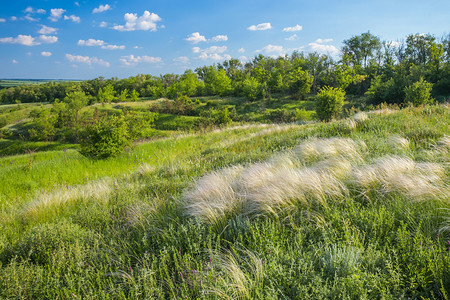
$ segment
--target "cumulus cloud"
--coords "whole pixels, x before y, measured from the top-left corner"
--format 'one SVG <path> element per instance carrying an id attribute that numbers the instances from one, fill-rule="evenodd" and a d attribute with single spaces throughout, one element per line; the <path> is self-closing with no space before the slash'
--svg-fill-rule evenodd
<path id="1" fill-rule="evenodd" d="M 333 40 L 332 38 L 322 39 L 320 38 L 318 39 L 314 42 L 319 44 L 332 42 Z"/>
<path id="2" fill-rule="evenodd" d="M 50 52 L 44 51 L 40 53 L 42 54 L 40 55 L 47 57 L 51 56 L 53 54 Z"/>
<path id="3" fill-rule="evenodd" d="M 109 45 L 105 45 L 101 46 L 102 49 L 111 50 L 121 50 L 125 49 L 125 46 L 123 45 L 115 45 L 107 44 Z"/>
<path id="4" fill-rule="evenodd" d="M 286 32 L 290 32 L 301 31 L 303 29 L 302 26 L 301 26 L 297 24 L 298 25 L 296 25 L 292 27 L 287 27 L 283 28 L 283 31 Z"/>
<path id="5" fill-rule="evenodd" d="M 56 43 L 58 41 L 58 37 L 54 36 L 40 35 L 39 38 L 43 43 Z"/>
<path id="6" fill-rule="evenodd" d="M 298 38 L 297 34 L 293 34 L 293 35 L 287 38 L 285 38 L 285 40 L 292 41 L 297 39 Z"/>
<path id="7" fill-rule="evenodd" d="M 106 43 L 102 40 L 89 39 L 87 40 L 79 40 L 77 44 L 77 45 L 82 46 L 101 46 L 105 44 Z"/>
<path id="8" fill-rule="evenodd" d="M 110 5 L 108 4 L 104 5 L 100 5 L 98 8 L 94 8 L 92 12 L 93 13 L 99 13 L 107 11 L 111 9 Z"/>
<path id="9" fill-rule="evenodd" d="M 271 23 L 261 23 L 257 25 L 252 25 L 246 29 L 253 31 L 258 31 L 267 30 L 272 28 Z"/>
<path id="10" fill-rule="evenodd" d="M 17 19 L 17 17 L 15 16 L 13 16 L 9 19 L 12 21 L 16 21 Z"/>
<path id="11" fill-rule="evenodd" d="M 77 44 L 77 45 L 82 46 L 90 46 L 88 47 L 97 46 L 103 48 L 101 49 L 114 50 L 120 50 L 125 49 L 125 46 L 123 45 L 112 45 L 107 43 L 102 40 L 89 39 L 87 40 L 79 40 Z"/>
<path id="12" fill-rule="evenodd" d="M 216 35 L 218 36 L 214 36 L 211 40 L 214 42 L 226 41 L 228 40 L 228 36 L 226 35 Z"/>
<path id="13" fill-rule="evenodd" d="M 31 22 L 38 22 L 39 20 L 39 19 L 31 17 L 30 15 L 26 15 L 26 16 L 22 18 Z"/>
<path id="14" fill-rule="evenodd" d="M 104 59 L 99 59 L 96 57 L 83 56 L 79 55 L 66 54 L 66 59 L 67 59 L 71 62 L 82 63 L 90 65 L 95 64 L 101 65 L 107 67 L 111 66 L 110 65 L 110 63 L 103 60 Z"/>
<path id="15" fill-rule="evenodd" d="M 238 50 L 239 53 L 244 53 L 245 51 L 245 49 L 243 48 L 241 48 L 239 49 Z"/>
<path id="16" fill-rule="evenodd" d="M 392 41 L 388 43 L 389 46 L 397 48 L 398 47 L 402 45 L 402 43 L 398 41 Z"/>
<path id="17" fill-rule="evenodd" d="M 78 16 L 73 15 L 67 16 L 65 14 L 64 19 L 65 20 L 70 20 L 74 22 L 79 23 L 81 22 L 81 18 Z"/>
<path id="18" fill-rule="evenodd" d="M 199 32 L 195 32 L 191 34 L 185 39 L 185 40 L 193 44 L 196 44 L 200 42 L 206 42 L 206 40 L 205 36 L 200 35 L 200 33 Z"/>
<path id="19" fill-rule="evenodd" d="M 283 46 L 277 45 L 273 45 L 269 44 L 260 50 L 257 51 L 259 52 L 263 52 L 270 55 L 280 55 L 285 54 L 286 51 L 284 50 Z"/>
<path id="20" fill-rule="evenodd" d="M 0 18 L 0 23 L 5 22 L 6 22 L 6 19 L 2 18 Z"/>
<path id="21" fill-rule="evenodd" d="M 222 60 L 231 59 L 231 56 L 227 54 L 223 54 L 226 50 L 227 52 L 227 47 L 225 46 L 211 46 L 211 47 L 203 49 L 202 49 L 198 47 L 193 47 L 192 49 L 193 53 L 199 54 L 198 59 L 201 59 L 205 60 L 209 59 L 216 60 Z"/>
<path id="22" fill-rule="evenodd" d="M 29 35 L 19 35 L 15 38 L 11 37 L 0 38 L 0 43 L 17 44 L 28 46 L 30 46 L 39 45 L 40 43 L 33 37 Z"/>
<path id="23" fill-rule="evenodd" d="M 123 64 L 127 66 L 135 65 L 139 63 L 159 63 L 163 60 L 159 57 L 141 56 L 127 55 L 129 56 L 122 56 L 120 60 L 122 63 Z"/>
<path id="24" fill-rule="evenodd" d="M 50 15 L 49 19 L 54 22 L 56 22 L 61 18 L 63 14 L 66 10 L 60 8 L 50 9 Z"/>
<path id="25" fill-rule="evenodd" d="M 40 25 L 42 26 L 40 30 L 39 29 L 38 33 L 46 35 L 47 34 L 56 34 L 56 33 L 58 29 L 57 28 L 49 27 L 45 25 Z"/>
<path id="26" fill-rule="evenodd" d="M 32 14 L 36 13 L 40 14 L 44 14 L 47 12 L 43 9 L 39 9 L 35 10 L 30 6 L 28 7 L 23 11 L 30 14 Z"/>
<path id="27" fill-rule="evenodd" d="M 137 14 L 130 13 L 126 13 L 124 16 L 125 21 L 126 21 L 125 25 L 119 25 L 113 26 L 113 29 L 120 31 L 126 31 L 145 30 L 156 31 L 157 27 L 156 23 L 162 20 L 158 15 L 154 13 L 150 13 L 149 11 L 144 11 L 143 15 L 139 18 Z"/>
<path id="28" fill-rule="evenodd" d="M 308 45 L 310 50 L 314 51 L 314 52 L 330 54 L 335 54 L 339 52 L 339 51 L 335 46 L 331 45 L 327 45 L 316 43 L 309 43 Z"/>
<path id="29" fill-rule="evenodd" d="M 18 64 L 18 62 L 15 58 L 14 60 L 13 58 L 12 63 L 17 64 Z"/>
<path id="30" fill-rule="evenodd" d="M 104 21 L 102 21 L 99 26 L 100 27 L 104 28 L 108 26 L 108 23 Z"/>

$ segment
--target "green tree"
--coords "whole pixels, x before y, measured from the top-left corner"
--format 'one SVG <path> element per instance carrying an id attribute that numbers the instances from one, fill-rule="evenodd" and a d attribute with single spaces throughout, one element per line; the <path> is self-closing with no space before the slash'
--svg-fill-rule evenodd
<path id="1" fill-rule="evenodd" d="M 362 34 L 343 41 L 344 45 L 343 50 L 344 55 L 349 55 L 356 65 L 366 68 L 370 60 L 375 58 L 376 53 L 382 46 L 379 38 L 373 35 L 369 32 Z"/>
<path id="2" fill-rule="evenodd" d="M 52 113 L 51 108 L 45 108 L 42 104 L 41 107 L 30 112 L 30 116 L 33 120 L 33 127 L 30 129 L 28 131 L 30 138 L 34 140 L 42 140 L 47 141 L 52 139 L 56 132 L 55 127 L 58 117 L 58 115 Z"/>
<path id="3" fill-rule="evenodd" d="M 98 101 L 101 103 L 110 103 L 115 99 L 115 95 L 114 86 L 113 88 L 112 84 L 107 84 L 104 88 L 100 88 L 98 94 Z"/>
<path id="4" fill-rule="evenodd" d="M 307 71 L 303 71 L 301 67 L 299 67 L 289 72 L 288 76 L 288 80 L 289 92 L 291 96 L 295 98 L 300 99 L 310 91 L 313 80 L 313 78 L 309 75 Z"/>
<path id="5" fill-rule="evenodd" d="M 329 121 L 334 118 L 341 114 L 344 101 L 345 97 L 345 93 L 342 89 L 325 86 L 319 92 L 316 97 L 316 111 L 317 115 L 321 120 L 325 121 Z"/>
<path id="6" fill-rule="evenodd" d="M 260 84 L 254 77 L 250 77 L 245 79 L 242 83 L 242 90 L 245 97 L 250 101 L 254 101 L 260 98 L 261 98 L 262 94 L 261 92 L 262 92 Z"/>
<path id="7" fill-rule="evenodd" d="M 86 127 L 80 140 L 80 153 L 85 156 L 94 159 L 103 159 L 120 154 L 130 143 L 127 127 L 124 116 L 106 116 L 91 124 Z"/>
<path id="8" fill-rule="evenodd" d="M 411 103 L 415 106 L 418 106 L 424 104 L 429 104 L 433 102 L 433 100 L 431 97 L 431 92 L 433 85 L 432 83 L 429 83 L 423 80 L 423 78 L 420 78 L 420 80 L 405 88 L 405 100 L 407 103 Z"/>

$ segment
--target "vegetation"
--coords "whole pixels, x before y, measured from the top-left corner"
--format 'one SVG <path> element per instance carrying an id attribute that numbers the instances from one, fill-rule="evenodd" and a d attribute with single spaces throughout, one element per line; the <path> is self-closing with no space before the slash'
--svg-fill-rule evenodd
<path id="1" fill-rule="evenodd" d="M 120 80 L 116 78 L 19 86 L 0 90 L 0 238 L 0 299 L 58 299 L 63 298 L 114 299 L 207 298 L 272 299 L 276 298 L 305 299 L 327 298 L 448 299 L 450 294 L 450 137 L 450 113 L 448 103 L 449 54 L 448 37 L 439 42 L 431 35 L 410 35 L 403 46 L 395 47 L 368 32 L 345 40 L 339 62 L 324 55 L 299 53 L 277 58 L 258 56 L 245 65 L 235 59 L 185 72 L 181 75 L 167 74 L 158 77 L 143 75 Z"/>

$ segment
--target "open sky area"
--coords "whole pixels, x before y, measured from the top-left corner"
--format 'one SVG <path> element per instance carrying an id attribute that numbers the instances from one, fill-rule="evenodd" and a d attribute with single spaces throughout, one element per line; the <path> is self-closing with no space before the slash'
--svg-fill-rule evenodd
<path id="1" fill-rule="evenodd" d="M 239 0 L 217 1 L 211 0 L 189 1 L 184 0 L 122 1 L 46 1 L 0 0 L 0 78 L 67 79 L 91 79 L 99 76 L 124 78 L 142 73 L 156 75 L 170 73 L 181 73 L 185 70 L 220 62 L 230 58 L 238 58 L 245 61 L 259 54 L 276 56 L 297 51 L 326 53 L 338 57 L 343 40 L 368 31 L 386 41 L 402 41 L 408 34 L 429 33 L 439 38 L 450 31 L 450 0 L 444 0 L 395 0 L 358 1 L 354 0 L 329 1 L 280 0 L 276 1 L 258 0 Z"/>

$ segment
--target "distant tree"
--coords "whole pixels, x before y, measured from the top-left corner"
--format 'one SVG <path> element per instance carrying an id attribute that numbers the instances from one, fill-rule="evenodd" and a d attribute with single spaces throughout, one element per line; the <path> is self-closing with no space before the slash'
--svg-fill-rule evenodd
<path id="1" fill-rule="evenodd" d="M 344 55 L 349 55 L 355 63 L 355 65 L 361 66 L 364 68 L 366 68 L 370 59 L 374 58 L 376 53 L 381 47 L 381 43 L 379 38 L 373 35 L 369 32 L 362 34 L 343 41 L 344 45 L 342 51 Z"/>
<path id="2" fill-rule="evenodd" d="M 250 101 L 254 101 L 262 97 L 262 90 L 260 84 L 255 78 L 251 77 L 249 77 L 244 80 L 242 84 L 242 88 L 244 96 Z"/>
<path id="3" fill-rule="evenodd" d="M 130 101 L 135 102 L 139 100 L 139 94 L 134 88 L 131 92 L 130 97 Z"/>
<path id="4" fill-rule="evenodd" d="M 295 98 L 300 99 L 305 95 L 310 92 L 311 87 L 313 79 L 307 71 L 303 71 L 301 67 L 299 67 L 289 72 L 288 77 L 288 82 L 289 92 L 291 96 Z"/>

